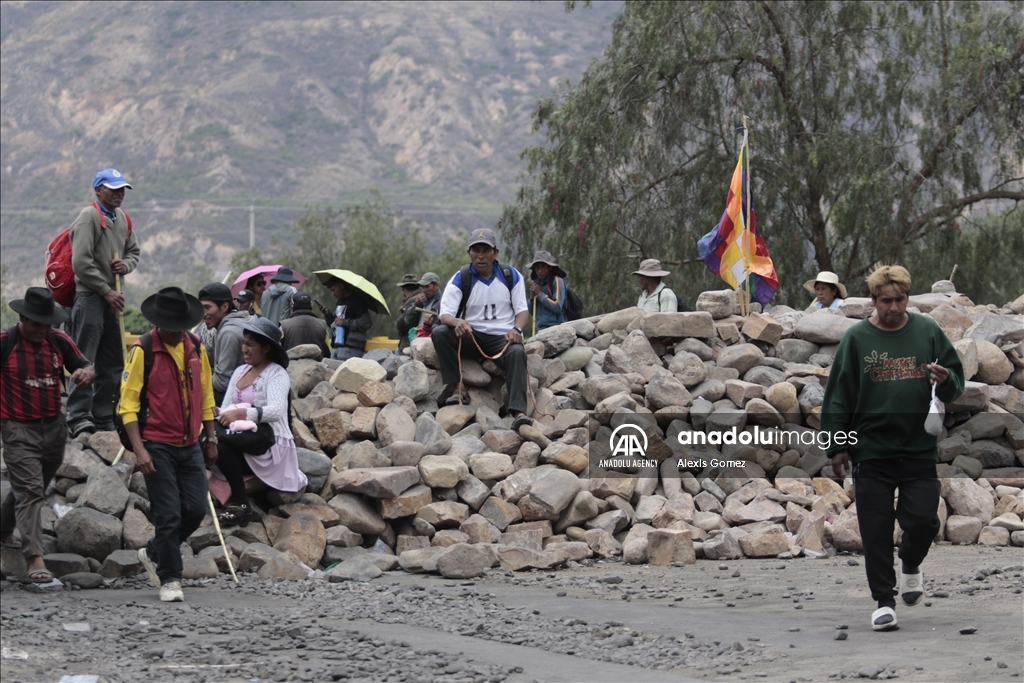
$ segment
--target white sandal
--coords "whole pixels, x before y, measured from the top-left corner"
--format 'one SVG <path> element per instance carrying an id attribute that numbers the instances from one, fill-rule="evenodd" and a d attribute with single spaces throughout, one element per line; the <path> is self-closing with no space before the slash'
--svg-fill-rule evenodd
<path id="1" fill-rule="evenodd" d="M 873 612 L 871 620 L 873 630 L 878 631 L 884 631 L 895 630 L 899 628 L 897 622 L 896 611 L 892 608 L 887 606 L 879 608 Z"/>
<path id="2" fill-rule="evenodd" d="M 923 574 L 920 570 L 915 574 L 911 574 L 901 573 L 900 580 L 900 593 L 903 604 L 909 606 L 914 606 L 921 602 L 923 595 Z"/>

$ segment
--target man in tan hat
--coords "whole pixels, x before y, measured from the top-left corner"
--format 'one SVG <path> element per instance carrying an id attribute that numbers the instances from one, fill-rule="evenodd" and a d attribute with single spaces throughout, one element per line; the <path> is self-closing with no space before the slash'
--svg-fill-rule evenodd
<path id="1" fill-rule="evenodd" d="M 646 259 L 641 262 L 639 269 L 631 274 L 639 276 L 639 283 L 642 290 L 636 306 L 646 312 L 676 312 L 678 304 L 676 296 L 672 290 L 666 287 L 661 279 L 671 273 L 663 269 L 659 259 Z"/>
<path id="2" fill-rule="evenodd" d="M 830 271 L 820 271 L 815 278 L 804 283 L 804 288 L 816 295 L 816 300 L 809 308 L 810 310 L 827 309 L 838 309 L 847 296 L 846 288 L 839 280 L 838 276 Z"/>
<path id="3" fill-rule="evenodd" d="M 527 265 L 531 272 L 531 283 L 528 289 L 530 313 L 535 316 L 536 328 L 542 330 L 566 322 L 567 316 L 565 311 L 567 296 L 565 280 L 566 274 L 547 250 L 536 251 L 533 261 Z"/>
<path id="4" fill-rule="evenodd" d="M 23 299 L 10 301 L 10 307 L 21 316 L 17 325 L 0 333 L 0 374 L 3 390 L 0 394 L 0 423 L 4 445 L 4 457 L 12 487 L 0 510 L 0 536 L 5 544 L 14 544 L 13 533 L 16 525 L 21 533 L 21 549 L 26 559 L 29 581 L 41 583 L 52 581 L 54 576 L 45 566 L 43 556 L 41 510 L 45 504 L 44 491 L 63 462 L 67 435 L 60 393 L 65 368 L 75 386 L 86 387 L 96 378 L 95 368 L 66 334 L 52 328 L 68 320 L 67 312 L 55 304 L 53 293 L 47 288 L 29 287 Z"/>

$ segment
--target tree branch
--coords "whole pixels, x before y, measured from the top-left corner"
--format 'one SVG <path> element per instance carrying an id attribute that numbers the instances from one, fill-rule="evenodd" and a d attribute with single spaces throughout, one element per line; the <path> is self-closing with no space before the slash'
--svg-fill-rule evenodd
<path id="1" fill-rule="evenodd" d="M 1024 192 L 1017 192 L 993 189 L 984 192 L 976 193 L 959 198 L 925 213 L 915 219 L 903 239 L 903 243 L 923 236 L 931 222 L 945 215 L 949 215 L 978 202 L 997 199 L 1010 200 L 1019 202 L 1024 201 Z"/>

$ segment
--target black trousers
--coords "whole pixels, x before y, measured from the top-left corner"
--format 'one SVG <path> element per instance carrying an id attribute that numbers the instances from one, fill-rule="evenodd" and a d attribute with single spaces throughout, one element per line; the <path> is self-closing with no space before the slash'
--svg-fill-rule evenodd
<path id="1" fill-rule="evenodd" d="M 228 482 L 231 489 L 231 495 L 229 499 L 229 505 L 243 505 L 248 503 L 244 477 L 252 472 L 243 452 L 239 449 L 221 440 L 218 444 L 218 455 L 216 464 Z"/>
<path id="2" fill-rule="evenodd" d="M 525 347 L 520 344 L 512 344 L 499 359 L 493 361 L 505 371 L 509 402 L 508 408 L 511 413 L 527 413 L 527 384 L 528 380 Z M 440 361 L 442 381 L 446 384 L 456 384 L 459 380 L 458 359 L 459 355 L 458 338 L 453 328 L 443 325 L 434 325 L 431 335 L 434 347 Z M 492 356 L 500 352 L 506 343 L 505 335 L 494 335 L 478 332 L 474 330 L 473 334 L 484 353 Z M 477 359 L 482 358 L 471 338 L 467 338 L 462 342 L 462 357 Z"/>
<path id="3" fill-rule="evenodd" d="M 892 458 L 855 463 L 853 472 L 858 519 L 864 550 L 866 575 L 872 598 L 882 605 L 895 605 L 897 583 L 893 560 L 895 521 L 898 521 L 903 533 L 899 553 L 900 560 L 909 567 L 917 567 L 923 562 L 939 529 L 937 509 L 940 496 L 940 486 L 934 461 L 906 458 Z M 894 508 L 894 495 L 898 489 L 898 501 Z"/>

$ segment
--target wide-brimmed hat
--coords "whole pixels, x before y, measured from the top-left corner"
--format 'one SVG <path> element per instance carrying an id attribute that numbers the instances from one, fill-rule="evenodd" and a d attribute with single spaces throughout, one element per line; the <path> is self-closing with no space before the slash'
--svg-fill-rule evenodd
<path id="1" fill-rule="evenodd" d="M 271 346 L 270 356 L 272 361 L 287 369 L 289 362 L 287 354 L 281 343 L 281 330 L 273 321 L 261 316 L 240 325 L 243 330 L 257 336 Z"/>
<path id="2" fill-rule="evenodd" d="M 418 282 L 419 286 L 425 286 L 429 284 L 439 284 L 439 277 L 436 273 L 432 272 L 425 272 Z"/>
<path id="3" fill-rule="evenodd" d="M 405 274 L 403 277 L 401 282 L 395 283 L 400 287 L 420 287 L 419 278 L 414 274 Z"/>
<path id="4" fill-rule="evenodd" d="M 276 274 L 271 277 L 271 282 L 297 283 L 301 281 L 294 274 L 292 269 L 286 266 L 282 266 L 278 270 Z"/>
<path id="5" fill-rule="evenodd" d="M 471 232 L 467 241 L 467 250 L 477 244 L 485 244 L 493 248 L 497 248 L 496 237 L 494 231 L 490 229 L 485 228 L 481 229 L 476 229 Z"/>
<path id="6" fill-rule="evenodd" d="M 110 168 L 99 171 L 94 178 L 93 188 L 95 189 L 101 186 L 107 187 L 108 189 L 115 190 L 123 188 L 129 189 L 133 189 L 132 187 L 120 172 L 113 168 Z"/>
<path id="7" fill-rule="evenodd" d="M 657 259 L 646 259 L 641 262 L 638 270 L 631 273 L 634 275 L 639 275 L 651 277 L 664 277 L 670 275 L 670 272 L 662 269 L 661 261 Z"/>
<path id="8" fill-rule="evenodd" d="M 547 250 L 540 250 L 535 252 L 534 259 L 526 267 L 532 271 L 532 270 L 536 264 L 543 263 L 551 267 L 553 274 L 563 278 L 567 277 L 566 272 L 560 268 L 557 262 Z"/>
<path id="9" fill-rule="evenodd" d="M 158 328 L 170 331 L 186 331 L 197 325 L 203 319 L 204 309 L 198 298 L 184 292 L 181 288 L 173 286 L 163 288 L 143 301 L 140 307 L 141 312 L 147 320 Z"/>
<path id="10" fill-rule="evenodd" d="M 828 271 L 820 271 L 814 279 L 804 282 L 804 288 L 813 294 L 814 292 L 814 286 L 816 282 L 822 282 L 836 286 L 839 292 L 839 297 L 843 299 L 847 298 L 847 291 L 845 286 L 840 282 L 838 277 L 834 272 Z"/>
<path id="11" fill-rule="evenodd" d="M 10 308 L 16 312 L 40 324 L 57 325 L 64 323 L 68 318 L 68 313 L 56 305 L 52 292 L 44 287 L 29 287 L 26 291 L 23 299 L 14 300 L 10 302 Z"/>

